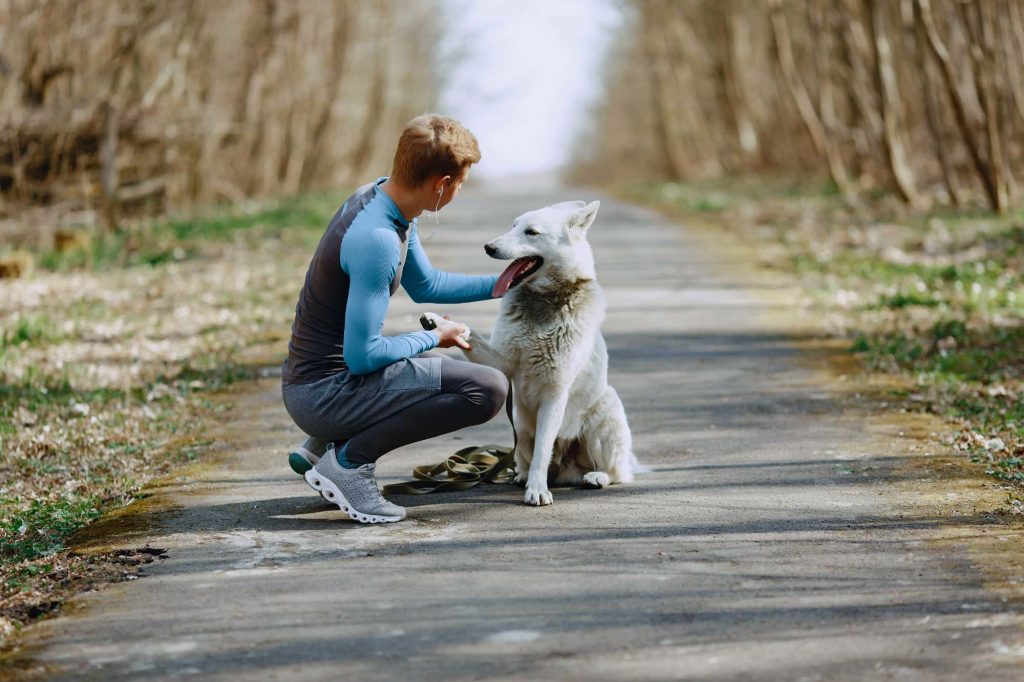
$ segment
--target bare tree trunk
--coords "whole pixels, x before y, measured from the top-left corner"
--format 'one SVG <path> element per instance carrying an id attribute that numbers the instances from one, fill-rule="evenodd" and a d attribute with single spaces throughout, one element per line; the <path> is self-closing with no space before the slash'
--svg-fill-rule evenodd
<path id="1" fill-rule="evenodd" d="M 734 3 L 723 4 L 719 14 L 725 46 L 722 61 L 723 83 L 727 102 L 733 115 L 740 148 L 747 157 L 755 157 L 759 156 L 759 141 L 756 128 L 752 120 L 741 73 L 746 61 L 748 48 L 746 42 L 749 38 L 745 11 L 738 11 Z"/>
<path id="2" fill-rule="evenodd" d="M 118 230 L 119 226 L 119 209 L 117 193 L 119 185 L 118 162 L 117 163 L 118 147 L 119 115 L 116 107 L 107 101 L 102 107 L 103 123 L 103 132 L 100 148 L 101 184 L 100 210 L 105 230 L 111 232 Z"/>
<path id="3" fill-rule="evenodd" d="M 318 175 L 323 165 L 323 154 L 317 152 L 323 144 L 325 135 L 345 74 L 349 53 L 349 40 L 354 28 L 356 13 L 352 12 L 348 3 L 342 2 L 334 5 L 334 23 L 332 32 L 330 53 L 332 58 L 325 102 L 309 134 L 308 144 L 312 152 L 312 160 L 305 168 L 300 184 L 302 189 L 308 189 L 313 177 Z"/>
<path id="4" fill-rule="evenodd" d="M 413 100 L 427 102 L 436 92 L 435 59 L 439 0 L 420 0 L 385 31 L 351 32 L 351 14 L 374 20 L 400 6 L 396 2 L 239 0 L 223 2 L 132 0 L 81 3 L 74 0 L 38 0 L 0 4 L 0 202 L 65 202 L 70 210 L 97 208 L 109 230 L 132 215 L 223 197 L 236 201 L 259 193 L 280 195 L 352 176 L 352 148 L 359 144 L 355 160 L 375 164 Z M 349 63 L 355 55 L 372 55 L 376 49 L 379 63 L 354 71 Z M 346 128 L 342 144 L 324 145 L 335 124 Z M 352 141 L 360 127 L 366 132 L 362 140 Z"/>
<path id="5" fill-rule="evenodd" d="M 199 0 L 187 0 L 180 35 L 176 45 L 176 52 L 182 65 L 182 72 L 190 74 L 188 79 L 183 78 L 181 93 L 187 115 L 198 121 L 202 121 L 210 93 L 211 72 L 210 45 L 200 40 L 205 15 Z M 212 198 L 211 183 L 207 182 L 212 176 L 219 131 L 212 125 L 201 125 L 186 137 L 189 162 L 187 169 L 187 196 L 202 201 Z"/>
<path id="6" fill-rule="evenodd" d="M 887 30 L 886 9 L 878 0 L 870 0 L 878 81 L 883 117 L 885 146 L 892 173 L 901 196 L 910 206 L 918 206 L 922 201 L 917 192 L 913 170 L 902 142 L 899 109 L 899 92 Z"/>
<path id="7" fill-rule="evenodd" d="M 827 24 L 822 12 L 822 0 L 815 0 L 810 6 L 811 26 L 817 37 L 813 42 L 815 58 L 819 72 L 818 85 L 818 106 L 821 113 L 821 121 L 827 144 L 834 150 L 835 162 L 836 168 L 833 172 L 833 179 L 842 193 L 848 200 L 852 199 L 855 191 L 846 169 L 838 143 L 839 131 L 835 107 L 832 27 Z M 843 180 L 836 179 L 836 172 Z"/>
<path id="8" fill-rule="evenodd" d="M 251 19 L 246 38 L 255 48 L 248 52 L 249 56 L 240 97 L 236 102 L 236 109 L 233 120 L 240 129 L 240 148 L 248 152 L 248 164 L 257 164 L 262 138 L 259 134 L 259 121 L 262 116 L 262 93 L 265 82 L 266 63 L 274 49 L 275 41 L 274 27 L 277 10 L 275 0 L 264 0 L 257 7 Z M 251 192 L 258 191 L 258 186 L 251 185 L 247 188 Z M 250 176 L 251 180 L 255 181 L 255 176 Z"/>
<path id="9" fill-rule="evenodd" d="M 242 95 L 236 101 L 232 120 L 242 125 L 247 120 L 250 108 L 254 107 L 258 86 L 255 82 L 264 63 L 273 48 L 273 27 L 276 8 L 275 0 L 262 0 L 257 4 L 256 0 L 251 1 L 255 9 L 251 15 L 247 32 L 248 42 L 254 48 L 247 51 L 241 90 Z"/>
<path id="10" fill-rule="evenodd" d="M 303 82 L 304 87 L 298 90 L 299 96 L 293 98 L 289 105 L 287 141 L 285 155 L 285 168 L 282 181 L 282 190 L 289 195 L 297 194 L 301 187 L 301 181 L 310 151 L 307 141 L 307 132 L 311 127 L 311 112 L 307 100 L 312 98 L 311 90 L 318 88 L 318 84 Z M 296 37 L 292 56 L 295 69 L 301 69 L 304 62 L 302 58 L 307 45 L 313 44 L 316 38 L 316 17 L 300 11 L 297 16 Z M 330 108 L 330 102 L 325 105 Z"/>
<path id="11" fill-rule="evenodd" d="M 673 45 L 680 49 L 683 57 L 668 60 L 673 83 L 672 91 L 678 110 L 686 119 L 686 130 L 691 133 L 684 137 L 687 148 L 694 150 L 689 156 L 689 166 L 698 168 L 699 174 L 703 176 L 721 175 L 723 164 L 713 131 L 709 125 L 710 113 L 706 110 L 709 105 L 704 94 L 700 92 L 700 79 L 695 77 L 694 70 L 703 57 L 698 50 L 700 41 L 693 32 L 688 18 L 683 13 L 687 6 L 668 0 L 663 0 L 664 6 L 669 9 L 666 20 L 661 24 L 672 32 L 665 31 L 666 50 Z"/>
<path id="12" fill-rule="evenodd" d="M 796 104 L 804 124 L 818 153 L 826 158 L 831 178 L 842 193 L 849 198 L 854 194 L 841 157 L 834 143 L 829 138 L 796 67 L 789 30 L 784 11 L 779 2 L 773 2 L 771 9 L 771 21 L 778 59 L 791 94 Z"/>
<path id="13" fill-rule="evenodd" d="M 916 41 L 915 53 L 918 71 L 921 78 L 921 90 L 924 95 L 926 120 L 933 145 L 940 163 L 944 183 L 951 202 L 957 207 L 962 206 L 964 202 L 956 175 L 956 170 L 947 148 L 947 139 L 941 123 L 941 107 L 936 96 L 937 79 L 932 62 L 928 58 L 927 38 L 923 24 L 920 20 L 919 8 L 915 8 L 914 19 L 914 30 Z"/>
<path id="14" fill-rule="evenodd" d="M 655 94 L 658 126 L 664 152 L 674 179 L 679 180 L 687 175 L 687 166 L 683 153 L 682 137 L 678 130 L 676 109 L 673 102 L 674 85 L 667 53 L 663 13 L 660 11 L 653 17 L 648 16 L 648 21 L 641 28 L 643 39 L 654 76 L 653 90 Z M 663 5 L 657 5 L 659 10 L 663 9 Z"/>
<path id="15" fill-rule="evenodd" d="M 980 142 L 976 140 L 968 113 L 964 95 L 958 87 L 956 75 L 948 50 L 939 34 L 932 12 L 930 0 L 917 0 L 920 16 L 926 32 L 931 53 L 941 66 L 947 92 L 951 101 L 961 136 L 973 162 L 977 175 L 981 181 L 990 205 L 995 211 L 1002 211 L 1001 195 L 990 163 L 982 154 Z"/>
<path id="16" fill-rule="evenodd" d="M 1007 73 L 1019 119 L 1024 122 L 1024 65 L 1021 58 L 1024 53 L 1024 18 L 1022 18 L 1021 3 L 1011 0 L 1007 4 L 1008 9 L 1006 29 L 1009 35 L 1007 39 L 1002 41 L 1005 51 Z"/>
<path id="17" fill-rule="evenodd" d="M 120 182 L 118 164 L 118 151 L 122 108 L 126 98 L 122 93 L 130 74 L 126 75 L 130 64 L 134 59 L 139 40 L 151 27 L 154 11 L 153 6 L 146 6 L 140 9 L 139 25 L 135 27 L 120 26 L 116 34 L 115 51 L 111 57 L 112 67 L 102 102 L 98 110 L 102 126 L 102 131 L 99 143 L 100 169 L 100 197 L 99 206 L 105 230 L 112 232 L 119 228 L 119 207 L 117 193 Z"/>
<path id="18" fill-rule="evenodd" d="M 937 195 L 958 206 L 970 201 L 979 186 L 992 207 L 1000 211 L 1020 200 L 1016 178 L 1024 174 L 1024 0 L 623 0 L 637 22 L 630 35 L 641 39 L 635 48 L 623 40 L 612 55 L 627 64 L 608 71 L 607 95 L 597 112 L 602 136 L 580 144 L 590 181 L 601 175 L 617 181 L 624 177 L 692 176 L 704 169 L 826 171 L 843 193 L 883 185 L 912 206 L 928 205 Z"/>
<path id="19" fill-rule="evenodd" d="M 861 16 L 862 6 L 859 0 L 842 0 L 840 12 L 844 13 L 841 19 L 845 25 L 844 37 L 846 43 L 850 74 L 849 89 L 851 96 L 850 103 L 859 116 L 860 125 L 856 126 L 855 131 L 860 128 L 860 138 L 857 148 L 860 154 L 858 161 L 862 175 L 868 175 L 877 162 L 876 148 L 883 143 L 883 123 L 879 112 L 882 106 L 876 103 L 876 97 L 873 74 L 877 71 L 874 66 L 874 50 Z"/>
<path id="20" fill-rule="evenodd" d="M 995 46 L 994 2 L 983 2 L 973 5 L 980 35 L 980 53 L 975 58 L 978 68 L 977 80 L 981 93 L 981 100 L 985 118 L 989 155 L 999 200 L 999 211 L 1004 212 L 1008 209 L 1013 181 L 1006 159 L 1007 147 L 1004 143 L 1003 126 L 1004 113 L 999 105 L 1007 99 L 1002 91 L 1000 80 L 997 76 Z"/>
<path id="21" fill-rule="evenodd" d="M 387 67 L 385 59 L 386 52 L 384 45 L 392 24 L 393 17 L 392 13 L 393 9 L 391 2 L 381 3 L 382 8 L 378 14 L 378 24 L 374 31 L 380 38 L 374 46 L 373 76 L 369 88 L 369 101 L 367 111 L 357 137 L 358 141 L 357 146 L 352 155 L 350 166 L 353 177 L 359 177 L 363 174 L 374 144 L 374 136 L 382 117 L 386 99 L 387 83 Z"/>
<path id="22" fill-rule="evenodd" d="M 1024 56 L 1021 52 L 1021 44 L 1014 35 L 1015 25 L 1013 10 L 1018 7 L 1018 3 L 1011 0 L 1006 0 L 996 20 L 999 32 L 994 39 L 998 48 L 997 57 L 993 66 L 996 70 L 999 98 L 1002 105 L 1001 118 L 1004 126 L 1003 137 L 1006 142 L 1002 148 L 1007 176 L 1007 185 L 1010 205 L 1016 205 L 1020 196 L 1019 187 L 1013 173 L 1015 157 L 1020 151 L 1019 146 L 1011 142 L 1024 136 L 1021 126 L 1024 121 L 1024 88 L 1022 88 L 1022 79 L 1024 68 Z M 1016 28 L 1024 30 L 1017 24 Z"/>

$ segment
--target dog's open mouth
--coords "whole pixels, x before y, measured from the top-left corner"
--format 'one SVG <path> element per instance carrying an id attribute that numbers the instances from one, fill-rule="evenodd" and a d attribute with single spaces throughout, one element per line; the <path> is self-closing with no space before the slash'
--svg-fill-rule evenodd
<path id="1" fill-rule="evenodd" d="M 492 290 L 492 297 L 497 298 L 502 296 L 510 289 L 517 285 L 524 279 L 541 267 L 544 259 L 534 256 L 515 259 L 500 275 Z"/>

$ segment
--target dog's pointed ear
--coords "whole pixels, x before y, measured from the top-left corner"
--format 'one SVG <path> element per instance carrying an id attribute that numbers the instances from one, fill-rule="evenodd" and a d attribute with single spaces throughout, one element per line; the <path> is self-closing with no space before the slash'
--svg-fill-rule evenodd
<path id="1" fill-rule="evenodd" d="M 560 211 L 573 212 L 585 206 L 586 202 L 578 200 L 574 201 L 567 201 L 558 203 L 551 206 L 552 209 L 555 209 Z"/>
<path id="2" fill-rule="evenodd" d="M 589 204 L 587 204 L 577 210 L 570 216 L 569 225 L 572 228 L 578 229 L 585 232 L 591 226 L 595 219 L 601 202 L 595 200 Z"/>

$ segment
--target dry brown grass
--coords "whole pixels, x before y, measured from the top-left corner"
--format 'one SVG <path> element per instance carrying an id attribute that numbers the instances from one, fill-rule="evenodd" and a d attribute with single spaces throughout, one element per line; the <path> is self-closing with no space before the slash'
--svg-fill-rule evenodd
<path id="1" fill-rule="evenodd" d="M 127 503 L 146 482 L 196 458 L 216 441 L 216 433 L 199 431 L 195 424 L 216 409 L 209 392 L 262 370 L 269 358 L 283 358 L 295 299 L 311 251 L 336 206 L 337 197 L 290 202 L 244 215 L 222 214 L 197 222 L 188 231 L 179 223 L 154 226 L 139 239 L 181 256 L 156 262 L 89 270 L 55 261 L 58 271 L 41 272 L 29 279 L 0 280 L 0 546 L 0 617 L 5 629 L 51 611 L 67 595 L 84 586 L 121 576 L 124 557 L 79 557 L 65 546 L 68 537 L 104 512 Z"/>

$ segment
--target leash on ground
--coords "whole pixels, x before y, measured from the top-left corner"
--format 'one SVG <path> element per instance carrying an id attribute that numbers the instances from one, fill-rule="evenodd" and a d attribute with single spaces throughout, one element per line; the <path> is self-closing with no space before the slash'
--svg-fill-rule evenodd
<path id="1" fill-rule="evenodd" d="M 511 447 L 490 444 L 463 448 L 441 462 L 433 465 L 421 465 L 413 468 L 413 480 L 384 486 L 382 491 L 384 495 L 400 494 L 413 495 L 452 492 L 466 490 L 482 483 L 510 483 L 515 476 L 514 461 L 515 444 Z M 506 410 L 515 435 L 512 411 L 511 386 L 506 403 Z"/>
<path id="2" fill-rule="evenodd" d="M 382 490 L 383 495 L 401 494 L 416 495 L 462 491 L 483 483 L 510 483 L 515 478 L 514 453 L 517 440 L 513 416 L 513 399 L 510 381 L 506 404 L 506 412 L 513 431 L 513 447 L 509 447 L 492 444 L 462 448 L 441 462 L 433 465 L 422 465 L 413 468 L 413 481 L 385 485 Z M 420 321 L 425 330 L 433 328 L 433 322 L 424 316 Z"/>

